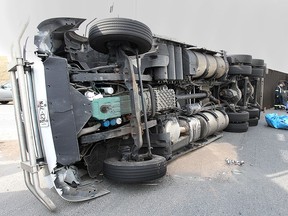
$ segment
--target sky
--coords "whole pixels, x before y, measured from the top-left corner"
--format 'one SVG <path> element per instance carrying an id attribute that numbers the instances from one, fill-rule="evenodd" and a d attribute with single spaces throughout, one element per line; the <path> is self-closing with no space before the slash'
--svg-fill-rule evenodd
<path id="1" fill-rule="evenodd" d="M 37 25 L 42 21 L 49 18 L 58 17 L 75 17 L 88 19 L 80 27 L 78 33 L 83 35 L 86 24 L 95 18 L 100 19 L 110 17 L 125 17 L 138 20 L 149 26 L 154 34 L 165 36 L 189 44 L 214 50 L 226 50 L 228 55 L 237 54 L 249 54 L 256 58 L 264 59 L 270 69 L 288 73 L 288 56 L 287 52 L 288 48 L 288 0 L 282 0 L 182 0 L 84 0 L 80 1 L 70 0 L 51 0 L 47 1 L 35 0 L 27 0 L 23 1 L 15 0 L 2 0 L 0 10 L 0 22 L 2 29 L 0 36 L 0 55 L 10 55 L 11 45 L 16 38 L 25 22 L 29 19 L 29 25 L 25 33 L 25 37 L 29 36 L 29 41 L 33 44 L 33 36 L 37 31 Z M 110 13 L 110 8 L 113 4 L 113 11 Z"/>

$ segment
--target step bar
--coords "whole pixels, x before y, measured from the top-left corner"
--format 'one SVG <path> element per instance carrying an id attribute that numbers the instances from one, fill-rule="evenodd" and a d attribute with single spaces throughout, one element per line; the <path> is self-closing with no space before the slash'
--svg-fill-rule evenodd
<path id="1" fill-rule="evenodd" d="M 43 153 L 40 142 L 39 129 L 36 113 L 35 99 L 33 91 L 32 76 L 30 71 L 26 70 L 27 68 L 21 54 L 21 50 L 20 41 L 28 25 L 28 21 L 24 26 L 18 38 L 16 50 L 16 66 L 9 71 L 11 79 L 13 96 L 15 117 L 18 134 L 18 139 L 21 157 L 21 167 L 23 171 L 24 178 L 26 186 L 39 201 L 47 208 L 51 211 L 56 211 L 56 206 L 43 191 L 40 186 L 39 173 L 40 169 L 44 168 L 45 164 L 43 161 Z"/>

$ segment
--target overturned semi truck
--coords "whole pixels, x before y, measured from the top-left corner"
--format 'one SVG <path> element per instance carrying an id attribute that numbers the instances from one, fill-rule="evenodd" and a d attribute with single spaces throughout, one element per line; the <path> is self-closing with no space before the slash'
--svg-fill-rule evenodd
<path id="1" fill-rule="evenodd" d="M 154 35 L 146 25 L 138 21 L 124 18 L 110 18 L 97 21 L 90 29 L 88 37 L 78 35 L 74 31 L 86 20 L 77 18 L 54 18 L 43 21 L 38 27 L 39 32 L 34 38 L 34 43 L 37 47 L 34 57 L 27 59 L 18 53 L 16 66 L 10 70 L 12 83 L 16 117 L 24 176 L 27 187 L 48 209 L 55 210 L 55 205 L 41 190 L 39 182 L 39 170 L 45 170 L 59 195 L 69 201 L 79 201 L 88 200 L 110 192 L 99 188 L 96 180 L 103 174 L 105 179 L 126 183 L 135 183 L 153 180 L 164 176 L 168 162 L 183 154 L 201 147 L 221 137 L 223 129 L 230 132 L 246 132 L 250 126 L 257 126 L 260 115 L 261 82 L 264 77 L 266 66 L 263 59 L 254 59 L 249 55 L 227 55 L 225 51 L 213 51 Z"/>

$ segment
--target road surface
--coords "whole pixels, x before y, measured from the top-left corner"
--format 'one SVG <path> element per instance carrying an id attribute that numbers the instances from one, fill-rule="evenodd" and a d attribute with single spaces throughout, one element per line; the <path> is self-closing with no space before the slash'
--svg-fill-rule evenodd
<path id="1" fill-rule="evenodd" d="M 119 184 L 108 181 L 104 182 L 104 187 L 112 192 L 107 195 L 90 201 L 79 203 L 70 203 L 61 199 L 53 189 L 47 189 L 42 178 L 44 190 L 57 206 L 57 211 L 53 215 L 67 215 L 71 216 L 82 215 L 136 216 L 147 215 L 186 215 L 207 215 L 211 216 L 252 215 L 270 216 L 277 215 L 288 215 L 288 131 L 268 127 L 264 119 L 265 112 L 262 116 L 257 127 L 250 127 L 247 133 L 225 133 L 222 138 L 196 151 L 186 155 L 169 164 L 167 175 L 155 182 L 135 185 L 131 184 Z M 0 215 L 11 216 L 52 215 L 27 189 L 24 183 L 22 172 L 19 165 L 19 151 L 13 113 L 13 105 L 0 105 L 0 207 Z M 245 162 L 243 166 L 233 165 L 226 165 L 225 158 L 236 160 L 241 160 Z M 285 111 L 277 111 L 285 115 Z M 275 112 L 271 110 L 267 112 Z"/>

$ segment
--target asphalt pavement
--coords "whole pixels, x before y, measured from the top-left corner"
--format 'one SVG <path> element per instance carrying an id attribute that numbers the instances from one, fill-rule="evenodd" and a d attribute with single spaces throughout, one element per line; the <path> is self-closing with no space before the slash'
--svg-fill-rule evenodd
<path id="1" fill-rule="evenodd" d="M 44 215 L 67 215 L 71 216 L 82 215 L 129 215 L 137 216 L 146 215 L 207 215 L 211 216 L 258 215 L 265 216 L 288 215 L 288 130 L 275 129 L 267 126 L 264 117 L 266 113 L 275 112 L 285 115 L 285 111 L 279 111 L 269 110 L 261 114 L 261 118 L 257 127 L 250 127 L 247 133 L 231 133 L 225 132 L 222 138 L 200 149 L 185 155 L 169 164 L 166 176 L 156 181 L 143 184 L 120 184 L 108 181 L 103 182 L 105 188 L 109 190 L 109 194 L 93 200 L 79 203 L 73 203 L 62 200 L 53 189 L 48 189 L 42 179 L 44 190 L 56 205 L 58 210 L 54 213 L 50 212 L 29 192 L 24 183 L 22 172 L 19 165 L 19 152 L 17 142 L 16 128 L 13 122 L 13 105 L 0 105 L 0 215 L 19 216 Z M 244 161 L 244 165 L 227 164 L 225 159 Z"/>

